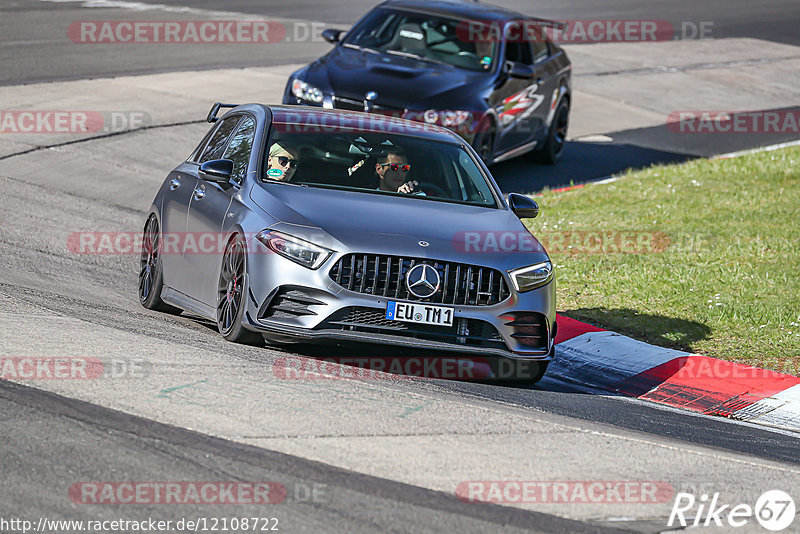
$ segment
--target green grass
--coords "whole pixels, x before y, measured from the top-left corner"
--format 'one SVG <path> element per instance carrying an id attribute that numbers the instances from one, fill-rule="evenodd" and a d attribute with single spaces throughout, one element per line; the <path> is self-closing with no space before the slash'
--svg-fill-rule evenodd
<path id="1" fill-rule="evenodd" d="M 558 308 L 560 313 L 658 345 L 796 374 L 800 368 L 800 148 L 791 148 L 723 160 L 697 160 L 678 165 L 660 166 L 628 173 L 615 183 L 591 185 L 562 193 L 545 191 L 538 199 L 542 215 L 526 222 L 535 235 L 542 238 L 557 266 Z M 656 250 L 642 253 L 614 252 L 613 240 L 605 237 L 606 252 L 589 252 L 579 239 L 600 231 L 612 236 L 631 231 L 643 243 L 654 235 Z"/>

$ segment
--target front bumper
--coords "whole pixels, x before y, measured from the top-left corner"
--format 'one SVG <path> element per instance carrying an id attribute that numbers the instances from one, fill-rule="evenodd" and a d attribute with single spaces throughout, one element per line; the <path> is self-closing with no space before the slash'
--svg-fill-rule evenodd
<path id="1" fill-rule="evenodd" d="M 557 327 L 555 320 L 555 281 L 526 293 L 512 292 L 508 298 L 494 305 L 444 305 L 454 309 L 455 323 L 453 327 L 434 327 L 385 320 L 385 311 L 389 301 L 410 301 L 346 290 L 328 275 L 338 256 L 331 257 L 320 269 L 312 271 L 273 254 L 250 255 L 248 282 L 251 290 L 243 321 L 245 327 L 277 339 L 315 341 L 353 341 L 472 354 L 492 355 L 515 359 L 546 361 L 552 359 L 552 349 Z M 530 338 L 522 337 L 520 323 L 528 325 L 533 321 L 540 325 L 535 327 L 539 342 L 531 346 Z"/>

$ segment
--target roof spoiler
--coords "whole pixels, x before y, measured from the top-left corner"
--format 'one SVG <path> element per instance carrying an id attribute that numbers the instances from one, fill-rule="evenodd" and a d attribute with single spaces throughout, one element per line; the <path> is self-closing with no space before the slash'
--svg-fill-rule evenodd
<path id="1" fill-rule="evenodd" d="M 206 119 L 208 123 L 215 123 L 218 119 L 217 114 L 221 108 L 234 108 L 238 106 L 238 104 L 227 104 L 219 102 L 215 102 L 212 107 Z"/>

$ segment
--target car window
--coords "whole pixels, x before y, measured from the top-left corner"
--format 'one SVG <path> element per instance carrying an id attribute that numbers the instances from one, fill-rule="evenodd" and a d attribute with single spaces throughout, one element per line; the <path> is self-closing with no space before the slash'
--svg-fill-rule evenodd
<path id="1" fill-rule="evenodd" d="M 532 62 L 531 58 L 530 47 L 527 41 L 515 41 L 511 40 L 506 43 L 506 60 L 530 65 Z"/>
<path id="2" fill-rule="evenodd" d="M 253 144 L 255 129 L 255 121 L 250 116 L 245 116 L 239 124 L 238 127 L 221 159 L 228 159 L 234 162 L 232 178 L 239 183 L 242 183 L 247 172 L 247 168 L 250 157 Z"/>
<path id="3" fill-rule="evenodd" d="M 539 36 L 539 38 L 532 39 L 530 43 L 533 53 L 533 62 L 536 63 L 541 62 L 549 56 L 549 50 L 547 40 L 543 36 Z"/>
<path id="4" fill-rule="evenodd" d="M 463 200 L 470 203 L 485 203 L 489 201 L 493 198 L 488 183 L 481 176 L 479 169 L 472 162 L 468 155 L 464 150 L 459 153 L 459 160 L 457 165 L 454 161 L 453 166 L 460 185 L 460 192 L 463 196 Z"/>
<path id="5" fill-rule="evenodd" d="M 187 160 L 187 161 L 192 162 L 198 162 L 199 159 L 204 150 L 207 145 L 208 141 L 215 130 L 216 125 L 212 125 L 206 133 L 201 141 L 193 151 Z"/>
<path id="6" fill-rule="evenodd" d="M 375 194 L 407 196 L 428 201 L 439 201 L 497 207 L 497 202 L 489 182 L 467 150 L 458 144 L 414 136 L 370 131 L 337 130 L 308 133 L 295 131 L 294 125 L 285 125 L 274 130 L 267 145 L 271 152 L 280 153 L 286 161 L 295 160 L 295 166 L 291 168 L 284 163 L 270 168 L 262 174 L 266 182 L 280 182 L 308 187 L 335 189 Z M 402 189 L 409 181 L 415 184 L 412 192 Z"/>
<path id="7" fill-rule="evenodd" d="M 208 144 L 204 150 L 198 161 L 200 163 L 221 158 L 226 144 L 229 137 L 241 117 L 237 115 L 223 119 L 211 137 Z"/>
<path id="8" fill-rule="evenodd" d="M 443 63 L 474 71 L 488 71 L 494 66 L 497 46 L 494 39 L 487 40 L 471 39 L 466 37 L 464 22 L 429 14 L 386 9 L 376 9 L 357 25 L 348 35 L 344 44 L 368 49 L 392 55 L 415 58 L 427 61 Z"/>

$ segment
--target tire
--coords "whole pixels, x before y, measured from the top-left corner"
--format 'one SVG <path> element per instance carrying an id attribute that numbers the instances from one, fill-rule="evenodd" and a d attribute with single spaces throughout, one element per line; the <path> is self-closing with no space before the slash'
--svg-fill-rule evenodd
<path id="1" fill-rule="evenodd" d="M 549 360 L 535 362 L 537 366 L 534 372 L 530 374 L 520 375 L 510 378 L 502 379 L 501 381 L 509 385 L 514 385 L 518 386 L 523 385 L 534 385 L 541 381 L 545 375 L 550 364 L 555 355 L 555 346 L 554 344 L 548 355 Z"/>
<path id="2" fill-rule="evenodd" d="M 563 154 L 566 141 L 569 119 L 570 106 L 568 99 L 562 99 L 558 106 L 554 115 L 553 121 L 548 131 L 547 137 L 542 148 L 534 153 L 538 161 L 547 164 L 556 164 Z"/>
<path id="3" fill-rule="evenodd" d="M 161 237 L 158 220 L 155 214 L 151 214 L 146 223 L 143 232 L 142 249 L 140 259 L 140 266 L 138 290 L 139 300 L 143 307 L 152 310 L 175 314 L 181 313 L 180 309 L 169 305 L 163 302 L 160 297 L 163 286 L 163 276 L 160 249 L 160 243 Z"/>
<path id="4" fill-rule="evenodd" d="M 240 235 L 236 234 L 227 244 L 223 257 L 218 286 L 217 313 L 217 323 L 218 329 L 223 338 L 231 342 L 258 345 L 262 344 L 263 340 L 260 334 L 247 330 L 242 324 L 246 296 L 248 291 L 246 271 L 247 261 L 247 252 L 245 243 Z"/>
<path id="5" fill-rule="evenodd" d="M 517 376 L 505 378 L 500 378 L 498 381 L 502 384 L 513 386 L 533 385 L 539 382 L 544 377 L 550 362 L 548 360 L 543 362 L 535 362 L 537 366 L 535 371 L 533 374 L 524 376 Z"/>
<path id="6" fill-rule="evenodd" d="M 539 368 L 537 374 L 531 378 L 526 382 L 530 385 L 533 385 L 539 382 L 544 377 L 549 366 L 549 360 L 544 362 L 539 362 Z"/>
<path id="7" fill-rule="evenodd" d="M 478 128 L 478 132 L 473 140 L 473 147 L 486 165 L 489 166 L 492 162 L 494 155 L 494 147 L 496 135 L 496 130 L 491 119 L 485 119 Z"/>

